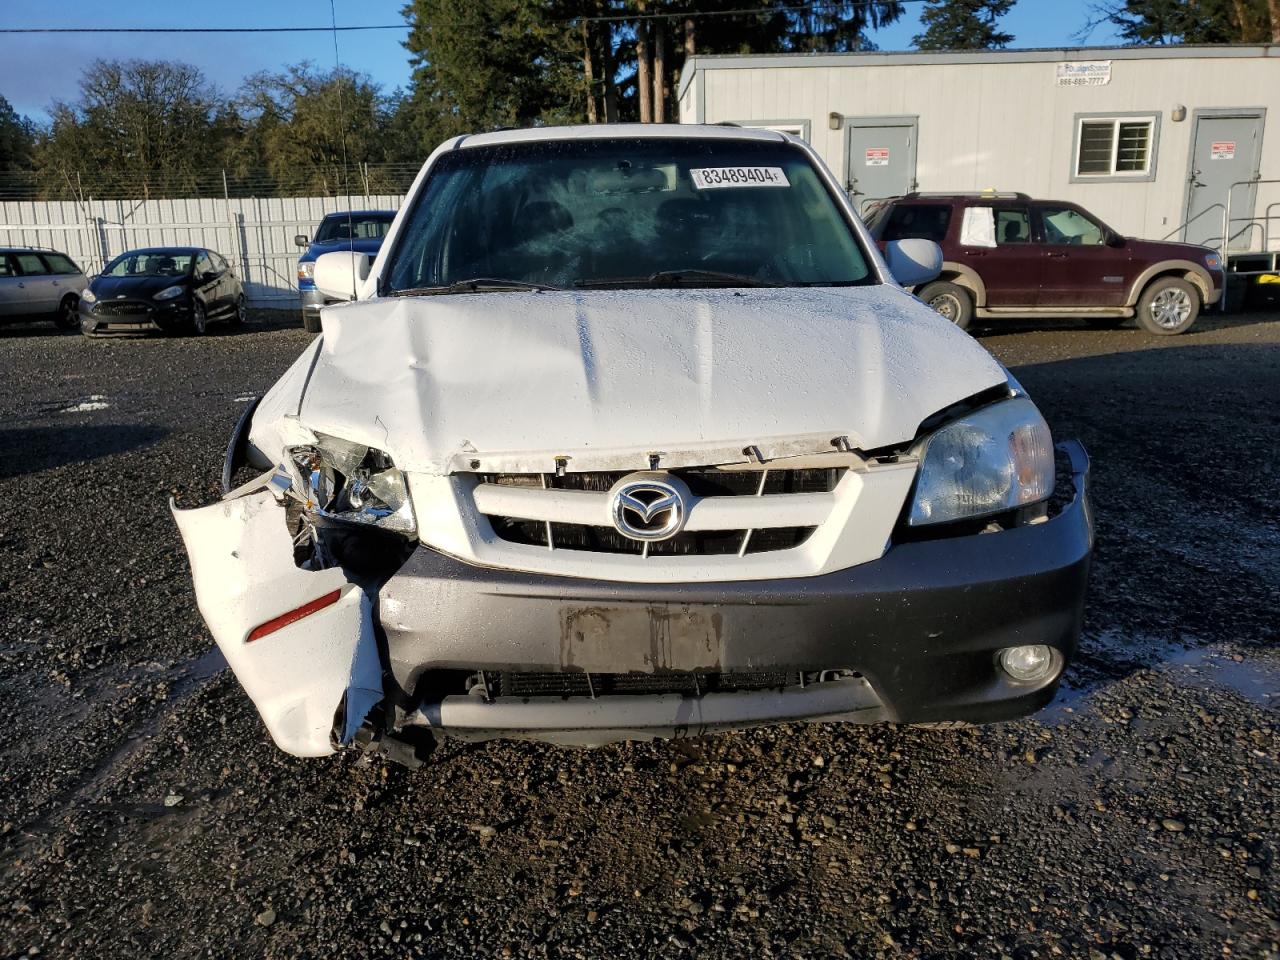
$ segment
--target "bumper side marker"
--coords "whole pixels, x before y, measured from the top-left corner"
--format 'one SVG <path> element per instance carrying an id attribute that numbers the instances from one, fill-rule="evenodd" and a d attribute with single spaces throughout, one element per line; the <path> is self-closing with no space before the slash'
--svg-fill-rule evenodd
<path id="1" fill-rule="evenodd" d="M 309 616 L 318 611 L 334 604 L 340 599 L 341 589 L 336 589 L 320 597 L 257 626 L 248 635 L 246 643 L 255 641 Z"/>

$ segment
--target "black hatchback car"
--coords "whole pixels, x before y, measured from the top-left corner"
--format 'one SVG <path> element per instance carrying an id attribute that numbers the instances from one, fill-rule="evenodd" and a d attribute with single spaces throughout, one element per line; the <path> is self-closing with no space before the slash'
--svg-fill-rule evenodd
<path id="1" fill-rule="evenodd" d="M 81 330 L 87 336 L 142 334 L 150 332 L 204 334 L 213 319 L 241 323 L 246 312 L 243 286 L 220 253 L 203 248 L 167 247 L 127 251 L 110 262 L 91 282 L 80 298 Z"/>

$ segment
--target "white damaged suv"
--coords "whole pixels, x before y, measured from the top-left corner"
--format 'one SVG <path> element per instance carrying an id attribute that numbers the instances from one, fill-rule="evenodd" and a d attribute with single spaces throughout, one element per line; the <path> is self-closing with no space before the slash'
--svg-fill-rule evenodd
<path id="1" fill-rule="evenodd" d="M 1051 701 L 1079 634 L 1092 542 L 1084 450 L 1072 442 L 1055 449 L 1044 419 L 1016 382 L 981 346 L 901 289 L 935 274 L 941 257 L 928 240 L 888 244 L 886 265 L 829 170 L 804 142 L 776 133 L 726 127 L 650 126 L 545 128 L 454 138 L 429 157 L 376 258 L 342 251 L 320 257 L 314 281 L 340 304 L 323 308 L 323 333 L 241 421 L 228 448 L 220 503 L 174 513 L 190 556 L 199 606 L 218 644 L 282 750 L 316 756 L 356 742 L 413 761 L 440 737 L 518 737 L 585 745 L 797 721 L 986 722 L 1025 715 Z"/>

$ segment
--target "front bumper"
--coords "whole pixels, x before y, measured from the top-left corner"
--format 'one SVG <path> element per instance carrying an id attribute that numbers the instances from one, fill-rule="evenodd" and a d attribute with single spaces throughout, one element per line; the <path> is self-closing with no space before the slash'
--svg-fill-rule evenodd
<path id="1" fill-rule="evenodd" d="M 297 566 L 285 513 L 264 476 L 209 507 L 173 511 L 191 558 L 197 598 L 210 630 L 280 748 L 299 755 L 320 755 L 352 740 L 363 723 L 394 738 L 417 726 L 466 738 L 517 737 L 576 744 L 687 735 L 787 721 L 991 722 L 1027 715 L 1051 701 L 1078 640 L 1093 539 L 1085 450 L 1075 443 L 1063 445 L 1072 461 L 1071 497 L 1056 517 L 995 533 L 895 544 L 879 559 L 827 575 L 780 580 L 669 584 L 598 581 L 480 568 L 419 546 L 389 579 L 372 582 L 336 567 L 311 572 Z M 996 661 L 1002 647 L 1042 643 L 1055 649 L 1055 669 L 1043 681 L 1020 684 L 1003 673 Z M 568 694 L 541 695 L 526 684 L 547 680 L 577 684 Z M 779 682 L 743 683 L 744 675 L 782 677 Z M 320 598 L 327 601 L 312 612 L 289 616 Z M 255 630 L 275 622 L 270 635 L 255 639 Z M 485 677 L 502 678 L 491 690 Z"/>
<path id="2" fill-rule="evenodd" d="M 327 297 L 316 288 L 300 290 L 301 312 L 304 317 L 318 317 L 323 306 L 342 302 Z"/>
<path id="3" fill-rule="evenodd" d="M 517 736 L 576 743 L 680 734 L 798 719 L 914 722 L 994 722 L 1030 714 L 1050 701 L 1078 640 L 1093 537 L 1087 490 L 1088 459 L 1079 444 L 1068 444 L 1075 488 L 1070 504 L 1050 520 L 997 533 L 897 544 L 875 561 L 824 576 L 788 580 L 664 585 L 559 578 L 477 568 L 421 547 L 381 590 L 379 607 L 395 701 L 420 705 L 401 720 L 468 736 Z M 502 697 L 451 696 L 424 700 L 440 671 L 614 674 L 732 674 L 747 671 L 794 671 L 798 683 L 782 689 L 682 696 Z M 1041 683 L 1012 681 L 996 664 L 1000 648 L 1042 643 L 1056 650 L 1057 669 Z M 803 686 L 802 674 L 850 670 L 860 674 Z"/>
<path id="4" fill-rule="evenodd" d="M 184 297 L 160 303 L 150 301 L 99 301 L 91 305 L 81 301 L 79 311 L 82 332 L 89 336 L 136 336 L 159 332 L 170 332 L 189 322 L 192 314 L 192 302 Z M 130 312 L 119 312 L 123 307 Z"/>

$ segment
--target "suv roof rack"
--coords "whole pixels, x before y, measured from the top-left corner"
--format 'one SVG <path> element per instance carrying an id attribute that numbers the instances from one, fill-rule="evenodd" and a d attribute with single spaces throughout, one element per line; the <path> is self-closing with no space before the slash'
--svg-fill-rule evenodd
<path id="1" fill-rule="evenodd" d="M 948 191 L 926 192 L 913 191 L 904 195 L 902 199 L 960 197 L 969 198 L 1012 198 L 1022 200 L 1030 200 L 1031 198 L 1028 194 L 1020 192 L 988 190 L 980 191 Z"/>

